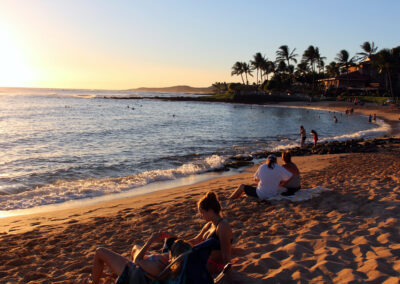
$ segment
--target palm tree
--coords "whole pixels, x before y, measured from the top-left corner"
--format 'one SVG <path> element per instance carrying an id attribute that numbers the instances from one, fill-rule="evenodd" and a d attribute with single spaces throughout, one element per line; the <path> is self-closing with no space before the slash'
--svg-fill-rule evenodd
<path id="1" fill-rule="evenodd" d="M 314 72 L 315 74 L 315 65 L 318 61 L 317 55 L 317 51 L 315 47 L 311 45 L 303 52 L 302 62 L 304 62 L 310 66 L 313 74 Z M 319 55 L 319 52 L 318 53 Z"/>
<path id="2" fill-rule="evenodd" d="M 244 74 L 245 72 L 247 85 L 249 84 L 248 77 L 248 75 L 253 76 L 252 73 L 252 72 L 251 68 L 249 64 L 245 62 L 240 63 L 242 64 L 242 69 Z"/>
<path id="3" fill-rule="evenodd" d="M 261 71 L 262 66 L 265 61 L 265 60 L 264 56 L 260 53 L 258 51 L 253 57 L 254 60 L 250 61 L 250 63 L 256 71 L 256 80 L 258 85 L 259 83 L 258 77 L 259 71 L 260 69 Z M 262 78 L 262 73 L 261 76 Z"/>
<path id="4" fill-rule="evenodd" d="M 272 61 L 265 59 L 265 60 L 262 65 L 261 70 L 261 76 L 265 75 L 267 76 L 267 80 L 269 79 L 268 76 L 269 74 L 274 72 L 275 70 L 275 65 Z M 263 78 L 262 79 L 263 81 Z"/>
<path id="5" fill-rule="evenodd" d="M 325 63 L 322 61 L 326 58 L 325 57 L 321 57 L 318 47 L 315 47 L 311 45 L 304 51 L 302 62 L 304 62 L 310 66 L 312 70 L 312 85 L 314 89 L 315 81 L 315 66 L 316 64 L 319 68 L 319 72 L 321 70 L 321 66 Z"/>
<path id="6" fill-rule="evenodd" d="M 378 68 L 378 72 L 381 73 L 385 72 L 386 76 L 386 82 L 388 82 L 389 87 L 391 95 L 394 97 L 393 87 L 392 80 L 392 75 L 393 71 L 397 69 L 398 71 L 400 68 L 400 47 L 396 47 L 398 48 L 388 49 L 383 49 L 376 54 L 373 58 L 372 63 L 374 65 Z"/>
<path id="7" fill-rule="evenodd" d="M 294 53 L 296 49 L 295 47 L 291 52 L 287 45 L 283 45 L 281 46 L 280 46 L 276 53 L 277 56 L 276 59 L 277 62 L 284 62 L 287 64 L 287 68 L 289 73 L 289 78 L 290 78 L 292 71 L 291 73 L 290 65 L 290 61 L 292 61 L 295 63 L 297 63 L 297 61 L 295 57 L 298 56 L 298 55 Z"/>
<path id="8" fill-rule="evenodd" d="M 278 73 L 282 73 L 288 70 L 288 68 L 285 62 L 283 61 L 279 61 L 279 62 L 276 67 L 275 70 Z"/>
<path id="9" fill-rule="evenodd" d="M 243 84 L 245 84 L 244 81 L 243 74 L 244 72 L 243 67 L 243 63 L 238 61 L 238 62 L 235 63 L 232 67 L 232 69 L 231 76 L 236 75 L 240 75 L 242 80 Z"/>
<path id="10" fill-rule="evenodd" d="M 299 76 L 306 76 L 310 71 L 309 67 L 307 63 L 308 62 L 303 61 L 297 65 L 296 72 Z"/>
<path id="11" fill-rule="evenodd" d="M 372 55 L 375 54 L 378 49 L 378 47 L 375 47 L 375 45 L 373 41 L 371 43 L 367 41 L 360 46 L 361 47 L 363 51 L 356 54 L 360 56 L 359 57 L 358 59 L 361 61 L 365 60 L 366 58 L 370 58 L 371 60 Z"/>
<path id="12" fill-rule="evenodd" d="M 336 60 L 337 60 L 341 67 L 345 69 L 346 71 L 347 83 L 347 87 L 349 87 L 349 76 L 348 78 L 349 73 L 348 70 L 350 66 L 354 63 L 355 59 L 355 57 L 352 57 L 350 58 L 349 52 L 343 49 L 337 55 L 335 59 Z"/>
<path id="13" fill-rule="evenodd" d="M 322 69 L 322 73 L 324 72 L 324 70 L 323 72 L 325 64 L 324 59 L 325 61 L 326 57 L 321 56 L 319 50 L 319 49 L 317 46 L 315 49 L 315 52 L 317 60 L 317 66 L 319 70 L 319 72 L 320 74 Z"/>
<path id="14" fill-rule="evenodd" d="M 326 69 L 327 75 L 330 77 L 335 77 L 339 75 L 340 73 L 340 65 L 334 61 L 333 60 L 330 64 L 325 67 Z"/>
<path id="15" fill-rule="evenodd" d="M 307 84 L 308 83 L 308 79 L 307 75 L 311 72 L 310 71 L 308 64 L 305 62 L 303 61 L 298 64 L 297 63 L 295 74 L 294 74 L 295 76 L 297 81 L 303 83 L 303 84 Z"/>

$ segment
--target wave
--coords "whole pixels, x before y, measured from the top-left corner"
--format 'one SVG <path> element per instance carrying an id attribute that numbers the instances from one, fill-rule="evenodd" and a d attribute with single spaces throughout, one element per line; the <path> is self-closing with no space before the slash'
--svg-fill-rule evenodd
<path id="1" fill-rule="evenodd" d="M 55 204 L 78 199 L 98 197 L 99 196 L 125 192 L 154 182 L 172 180 L 191 175 L 203 173 L 221 168 L 226 158 L 218 155 L 213 155 L 192 163 L 188 163 L 176 168 L 161 170 L 152 170 L 129 176 L 117 178 L 89 179 L 70 181 L 58 181 L 56 183 L 34 188 L 17 194 L 0 195 L 0 209 L 5 210 L 26 209 L 44 205 Z"/>
<path id="2" fill-rule="evenodd" d="M 363 139 L 376 137 L 384 134 L 390 132 L 391 126 L 382 120 L 377 118 L 376 123 L 378 127 L 370 129 L 358 131 L 351 133 L 334 136 L 326 137 L 318 140 L 321 143 L 335 141 L 343 141 L 357 139 Z M 288 144 L 279 145 L 274 147 L 269 150 L 273 151 L 281 151 L 301 146 L 300 145 L 300 141 L 296 142 L 291 142 Z"/>
<path id="3" fill-rule="evenodd" d="M 389 124 L 385 123 L 383 120 L 377 119 L 376 124 L 379 126 L 376 128 L 365 130 L 358 131 L 353 133 L 346 134 L 330 137 L 323 139 L 319 140 L 322 142 L 335 141 L 343 141 L 352 139 L 369 138 L 375 137 L 383 134 L 389 132 L 391 128 Z"/>

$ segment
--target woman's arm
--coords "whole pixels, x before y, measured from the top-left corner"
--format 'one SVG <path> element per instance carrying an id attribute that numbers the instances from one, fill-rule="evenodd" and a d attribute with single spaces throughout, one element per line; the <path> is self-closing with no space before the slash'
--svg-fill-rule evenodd
<path id="1" fill-rule="evenodd" d="M 146 242 L 145 244 L 134 257 L 133 260 L 133 261 L 136 265 L 138 261 L 143 260 L 144 257 L 146 253 L 151 245 L 155 240 L 159 239 L 160 235 L 160 233 L 153 233 L 150 237 Z"/>
<path id="2" fill-rule="evenodd" d="M 208 223 L 204 225 L 200 232 L 197 236 L 193 238 L 188 241 L 191 245 L 195 245 L 203 241 L 204 234 L 209 230 L 211 223 L 212 222 L 208 222 Z"/>
<path id="3" fill-rule="evenodd" d="M 290 177 L 286 179 L 281 180 L 280 184 L 278 185 L 283 186 L 284 186 L 288 183 L 294 178 L 296 174 L 295 173 L 297 168 L 293 168 L 289 165 L 285 165 L 281 166 L 290 174 Z"/>
<path id="4" fill-rule="evenodd" d="M 136 265 L 140 267 L 147 273 L 151 276 L 156 276 L 164 269 L 165 265 L 160 262 L 155 260 L 145 259 L 144 257 L 149 248 L 154 241 L 163 239 L 164 235 L 164 233 L 160 232 L 158 233 L 153 233 L 151 236 L 137 254 L 134 258 L 133 261 Z"/>
<path id="5" fill-rule="evenodd" d="M 232 231 L 230 226 L 228 222 L 224 221 L 222 221 L 219 225 L 217 229 L 217 234 L 219 238 L 221 247 L 221 254 L 223 263 L 225 264 L 231 261 L 232 245 L 231 247 L 232 235 Z"/>

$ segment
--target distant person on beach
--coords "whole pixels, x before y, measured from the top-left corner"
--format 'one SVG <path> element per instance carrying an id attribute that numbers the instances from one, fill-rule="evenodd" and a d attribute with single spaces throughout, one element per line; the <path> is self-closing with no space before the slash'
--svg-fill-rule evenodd
<path id="1" fill-rule="evenodd" d="M 337 117 L 335 115 L 334 117 L 334 123 L 337 123 L 338 121 Z"/>
<path id="2" fill-rule="evenodd" d="M 284 162 L 283 167 L 292 174 L 291 178 L 285 182 L 280 185 L 284 186 L 287 190 L 281 194 L 284 196 L 291 196 L 301 188 L 300 179 L 300 173 L 298 167 L 292 162 L 291 157 L 291 152 L 288 150 L 282 152 L 282 161 Z"/>
<path id="3" fill-rule="evenodd" d="M 373 122 L 372 121 L 372 115 L 370 113 L 368 120 L 369 123 Z"/>
<path id="4" fill-rule="evenodd" d="M 300 127 L 301 146 L 302 149 L 305 145 L 306 137 L 306 131 L 304 127 L 303 126 L 302 124 Z"/>
<path id="5" fill-rule="evenodd" d="M 241 184 L 234 192 L 230 197 L 232 199 L 237 199 L 244 193 L 249 196 L 256 197 L 260 199 L 267 199 L 271 197 L 276 196 L 279 192 L 280 186 L 285 186 L 285 182 L 289 181 L 293 174 L 287 170 L 283 167 L 277 164 L 277 159 L 275 155 L 272 154 L 267 157 L 266 163 L 260 166 L 254 176 L 255 181 L 258 183 L 257 188 L 252 186 L 248 185 Z"/>
<path id="6" fill-rule="evenodd" d="M 316 131 L 315 130 L 311 130 L 310 133 L 311 134 L 313 135 L 314 145 L 315 147 L 317 145 L 318 139 L 318 135 Z"/>
<path id="7" fill-rule="evenodd" d="M 116 283 L 125 283 L 135 280 L 135 283 L 154 283 L 150 276 L 155 277 L 159 275 L 169 263 L 169 259 L 173 260 L 183 253 L 191 248 L 191 246 L 183 241 L 174 241 L 170 248 L 169 254 L 165 252 L 161 254 L 153 254 L 147 257 L 146 254 L 151 245 L 156 241 L 172 237 L 173 236 L 165 232 L 159 232 L 152 234 L 143 247 L 134 246 L 131 253 L 131 260 L 121 255 L 106 248 L 101 247 L 96 250 L 92 270 L 92 278 L 93 283 L 98 284 L 102 276 L 104 265 L 109 266 L 114 273 L 119 276 Z M 88 279 L 84 279 L 83 283 L 87 283 Z"/>
<path id="8" fill-rule="evenodd" d="M 215 193 L 213 192 L 208 192 L 198 203 L 198 210 L 202 218 L 207 222 L 203 227 L 198 235 L 189 241 L 192 245 L 196 245 L 202 242 L 212 238 L 220 241 L 220 250 L 213 250 L 208 260 L 207 268 L 210 273 L 220 273 L 226 264 L 231 261 L 232 249 L 232 230 L 228 221 L 222 217 L 222 207 Z"/>
<path id="9" fill-rule="evenodd" d="M 376 122 L 376 114 L 374 113 L 373 117 L 373 121 Z"/>

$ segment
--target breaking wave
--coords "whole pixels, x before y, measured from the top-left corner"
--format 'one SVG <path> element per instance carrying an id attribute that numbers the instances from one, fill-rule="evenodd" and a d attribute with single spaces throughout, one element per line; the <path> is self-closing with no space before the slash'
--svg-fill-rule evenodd
<path id="1" fill-rule="evenodd" d="M 0 196 L 0 209 L 5 210 L 26 209 L 44 205 L 55 204 L 77 199 L 90 198 L 111 194 L 126 192 L 131 190 L 154 182 L 172 180 L 195 174 L 200 174 L 209 171 L 215 170 L 223 167 L 223 163 L 226 158 L 216 155 L 212 155 L 202 160 L 192 163 L 188 163 L 176 168 L 161 170 L 152 170 L 129 176 L 116 178 L 90 179 L 71 181 L 59 181 L 55 183 L 35 188 L 30 190 L 15 194 L 3 195 Z"/>

